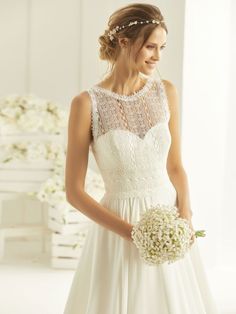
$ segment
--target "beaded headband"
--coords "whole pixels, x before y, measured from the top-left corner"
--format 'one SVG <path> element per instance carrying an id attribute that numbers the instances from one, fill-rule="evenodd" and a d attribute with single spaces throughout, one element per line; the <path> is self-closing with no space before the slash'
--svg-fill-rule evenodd
<path id="1" fill-rule="evenodd" d="M 114 39 L 114 36 L 112 36 L 120 30 L 126 28 L 124 27 L 129 27 L 133 25 L 140 24 L 146 24 L 151 23 L 156 24 L 160 24 L 161 21 L 157 20 L 148 20 L 144 21 L 135 21 L 131 22 L 127 25 L 117 26 L 111 30 L 109 31 L 107 35 L 108 35 L 111 41 Z"/>

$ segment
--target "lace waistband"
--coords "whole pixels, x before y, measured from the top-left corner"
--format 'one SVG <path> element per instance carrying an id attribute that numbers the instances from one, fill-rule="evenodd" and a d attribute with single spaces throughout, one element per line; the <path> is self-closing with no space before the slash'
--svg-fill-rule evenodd
<path id="1" fill-rule="evenodd" d="M 134 189 L 127 191 L 105 191 L 105 192 L 102 198 L 102 201 L 109 200 L 109 201 L 118 199 L 122 200 L 123 199 L 137 198 L 141 199 L 150 198 L 154 198 L 162 200 L 164 202 L 171 202 L 171 203 L 175 202 L 177 194 L 175 189 L 173 185 L 170 183 L 167 185 L 165 185 L 157 187 L 152 188 Z"/>

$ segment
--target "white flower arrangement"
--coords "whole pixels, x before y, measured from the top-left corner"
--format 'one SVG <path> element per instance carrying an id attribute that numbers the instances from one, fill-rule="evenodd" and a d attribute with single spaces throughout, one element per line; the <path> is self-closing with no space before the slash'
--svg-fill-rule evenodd
<path id="1" fill-rule="evenodd" d="M 42 99 L 31 94 L 23 96 L 17 95 L 11 95 L 4 98 L 0 99 L 0 119 L 1 133 L 5 134 L 12 130 L 16 131 L 20 131 L 33 132 L 42 131 L 46 133 L 55 134 L 61 134 L 63 130 L 67 124 L 67 117 L 68 115 L 66 111 L 62 109 L 56 104 L 48 100 Z"/>
<path id="2" fill-rule="evenodd" d="M 37 142 L 39 143 L 28 141 L 18 141 L 13 143 L 5 144 L 0 145 L 0 162 L 6 164 L 15 161 L 23 161 L 32 162 L 45 161 L 45 160 L 54 162 L 54 167 L 59 167 L 64 165 L 64 162 L 66 153 L 65 149 L 62 144 L 50 142 L 51 141 L 43 142 Z"/>
<path id="3" fill-rule="evenodd" d="M 71 209 L 72 208 L 66 199 L 65 189 L 64 182 L 61 176 L 62 175 L 54 174 L 49 178 L 42 184 L 37 192 L 30 192 L 27 194 L 32 195 L 33 195 L 42 202 L 45 202 L 54 207 L 56 207 L 57 211 L 60 213 L 63 223 L 65 224 L 67 223 L 66 218 L 67 214 Z"/>
<path id="4" fill-rule="evenodd" d="M 62 216 L 64 223 L 66 223 L 66 217 L 69 211 L 75 209 L 68 203 L 66 199 L 65 184 L 65 180 L 63 175 L 54 174 L 54 175 L 45 181 L 41 186 L 38 192 L 34 193 L 29 195 L 35 195 L 39 200 L 43 202 L 47 202 L 49 205 L 56 206 L 60 212 Z M 100 193 L 100 197 L 104 190 L 104 183 L 100 175 L 99 175 L 88 167 L 85 182 L 85 191 L 89 194 L 93 195 L 93 193 Z"/>
<path id="5" fill-rule="evenodd" d="M 64 181 L 60 175 L 54 174 L 54 175 L 46 180 L 41 186 L 38 192 L 34 193 L 40 201 L 45 202 L 46 202 L 51 205 L 57 205 L 58 203 L 62 206 L 60 207 L 63 208 L 63 205 L 67 205 Z M 65 207 L 68 208 L 68 206 Z"/>
<path id="6" fill-rule="evenodd" d="M 184 257 L 190 248 L 191 246 L 191 239 L 194 234 L 187 220 L 179 217 L 178 209 L 174 206 L 173 206 L 159 204 L 154 207 L 152 207 L 142 214 L 140 220 L 134 224 L 131 234 L 133 242 L 137 247 L 139 251 L 140 257 L 143 261 L 150 265 L 158 265 L 167 262 L 170 264 Z M 195 231 L 195 236 L 205 236 L 204 230 Z"/>

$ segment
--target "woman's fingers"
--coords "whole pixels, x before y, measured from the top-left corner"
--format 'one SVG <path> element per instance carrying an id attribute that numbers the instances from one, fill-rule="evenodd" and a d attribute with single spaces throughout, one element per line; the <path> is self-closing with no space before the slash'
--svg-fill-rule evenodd
<path id="1" fill-rule="evenodd" d="M 191 220 L 188 220 L 190 227 L 193 233 L 191 239 L 190 244 L 191 246 L 194 242 L 196 237 L 195 236 L 195 232 L 193 227 L 192 222 Z"/>
<path id="2" fill-rule="evenodd" d="M 195 232 L 194 228 L 192 224 L 191 217 L 192 217 L 192 213 L 191 211 L 189 212 L 184 212 L 184 213 L 180 211 L 179 210 L 180 217 L 186 219 L 189 224 L 190 228 L 191 229 L 193 233 L 190 241 L 190 245 L 192 245 L 194 243 L 196 236 L 195 237 Z"/>

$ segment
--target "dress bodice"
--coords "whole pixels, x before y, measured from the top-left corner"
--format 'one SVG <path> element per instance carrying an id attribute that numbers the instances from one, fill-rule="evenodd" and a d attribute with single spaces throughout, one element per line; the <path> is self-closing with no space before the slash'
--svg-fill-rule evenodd
<path id="1" fill-rule="evenodd" d="M 129 96 L 118 94 L 96 85 L 92 86 L 88 91 L 92 102 L 92 109 L 91 118 L 93 139 L 91 143 L 91 148 L 104 181 L 105 189 L 107 193 L 122 197 L 134 195 L 140 195 L 156 189 L 161 186 L 164 188 L 167 182 L 169 191 L 169 178 L 166 169 L 166 163 L 171 140 L 168 124 L 170 116 L 169 108 L 164 86 L 162 80 L 149 77 L 141 90 Z"/>

